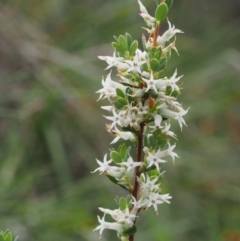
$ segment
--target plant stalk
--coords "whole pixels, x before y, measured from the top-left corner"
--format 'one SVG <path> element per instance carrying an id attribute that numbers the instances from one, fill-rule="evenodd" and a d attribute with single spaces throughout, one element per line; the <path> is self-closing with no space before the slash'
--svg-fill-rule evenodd
<path id="1" fill-rule="evenodd" d="M 143 135 L 145 123 L 141 123 L 140 126 L 140 130 L 138 134 L 137 154 L 136 162 L 141 162 L 142 160 L 143 141 Z M 137 196 L 139 187 L 139 184 L 137 180 L 141 173 L 140 170 L 140 166 L 136 167 L 135 178 L 134 183 L 134 187 L 132 193 L 133 197 L 137 200 Z M 129 241 L 134 241 L 134 234 L 133 234 L 129 236 Z M 136 223 L 136 219 L 135 218 L 134 224 Z"/>

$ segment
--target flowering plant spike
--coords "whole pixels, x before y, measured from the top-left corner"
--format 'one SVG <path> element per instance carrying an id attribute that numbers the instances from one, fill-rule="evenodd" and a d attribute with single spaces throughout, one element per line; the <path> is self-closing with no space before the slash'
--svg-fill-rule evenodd
<path id="1" fill-rule="evenodd" d="M 156 1 L 157 5 L 155 16 L 151 16 L 140 0 L 138 0 L 140 11 L 139 15 L 143 18 L 147 26 L 145 29 L 148 36 L 142 35 L 143 50 L 138 49 L 138 40 L 133 40 L 129 32 L 118 37 L 114 36 L 115 42 L 111 43 L 114 49 L 113 56 L 99 56 L 99 59 L 104 60 L 107 64 L 106 70 L 110 71 L 102 81 L 102 88 L 96 92 L 100 94 L 98 101 L 107 98 L 111 104 L 102 107 L 106 112 L 105 118 L 111 123 L 106 124 L 107 131 L 111 133 L 114 137 L 112 144 L 122 141 L 118 148 L 111 148 L 109 154 L 105 154 L 103 161 L 97 160 L 99 167 L 94 171 L 107 176 L 110 181 L 126 190 L 129 195 L 118 199 L 118 207 L 113 210 L 101 207 L 98 208 L 103 214 L 102 218 L 98 216 L 99 225 L 93 230 L 99 230 L 101 238 L 104 229 L 115 230 L 122 241 L 134 241 L 134 235 L 137 230 L 136 221 L 141 211 L 153 208 L 158 215 L 158 204 L 170 203 L 171 196 L 167 193 L 163 193 L 160 187 L 160 182 L 163 176 L 162 166 L 167 162 L 169 155 L 173 161 L 179 156 L 174 152 L 176 145 L 176 136 L 170 129 L 170 120 L 176 120 L 181 128 L 186 124 L 183 117 L 187 112 L 177 100 L 181 89 L 179 80 L 183 77 L 177 75 L 177 69 L 169 78 L 164 74 L 173 49 L 178 54 L 176 46 L 176 34 L 183 32 L 172 25 L 167 17 L 168 12 L 172 4 L 172 0 Z M 160 25 L 163 20 L 168 23 L 168 29 L 163 34 L 159 34 Z M 112 79 L 111 69 L 115 68 L 117 72 L 116 81 Z M 107 214 L 113 222 L 104 221 Z M 136 156 L 131 153 L 135 150 L 131 147 L 137 147 Z"/>

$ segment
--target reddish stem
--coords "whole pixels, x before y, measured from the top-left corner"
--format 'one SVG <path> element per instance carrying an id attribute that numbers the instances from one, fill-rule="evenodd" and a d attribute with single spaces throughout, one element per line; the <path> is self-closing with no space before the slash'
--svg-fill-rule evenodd
<path id="1" fill-rule="evenodd" d="M 136 160 L 137 162 L 141 162 L 142 161 L 142 157 L 143 141 L 143 135 L 144 127 L 145 123 L 141 123 L 140 126 L 140 130 L 138 134 L 137 154 L 137 158 Z M 140 167 L 136 167 L 135 178 L 134 183 L 134 187 L 132 193 L 133 197 L 137 200 L 137 196 L 139 187 L 139 184 L 137 180 L 141 173 L 140 171 Z M 133 234 L 129 236 L 129 241 L 134 241 L 134 234 Z M 135 218 L 134 224 L 136 223 L 136 219 Z"/>

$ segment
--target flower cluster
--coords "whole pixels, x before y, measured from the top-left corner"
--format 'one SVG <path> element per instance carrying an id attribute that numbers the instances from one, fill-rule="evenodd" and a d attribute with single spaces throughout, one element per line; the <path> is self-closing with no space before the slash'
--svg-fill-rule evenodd
<path id="1" fill-rule="evenodd" d="M 138 0 L 140 15 L 147 24 L 146 30 L 149 36 L 142 36 L 143 50 L 138 49 L 138 42 L 132 39 L 131 35 L 127 33 L 116 38 L 112 44 L 114 51 L 113 56 L 99 56 L 99 58 L 107 63 L 106 70 L 115 68 L 117 72 L 117 80 L 112 80 L 111 71 L 102 81 L 102 88 L 96 92 L 100 94 L 99 100 L 107 98 L 110 102 L 110 106 L 101 106 L 107 113 L 104 117 L 111 122 L 106 125 L 108 131 L 115 137 L 111 143 L 115 143 L 121 140 L 130 141 L 138 148 L 136 158 L 132 157 L 131 145 L 122 144 L 116 149 L 111 149 L 109 157 L 106 153 L 102 161 L 97 160 L 99 167 L 94 171 L 105 175 L 114 183 L 128 191 L 130 195 L 118 199 L 119 209 L 111 210 L 100 207 L 99 210 L 104 214 L 102 218 L 98 217 L 100 225 L 94 230 L 100 230 L 100 238 L 104 229 L 112 229 L 117 231 L 119 238 L 131 241 L 136 231 L 135 223 L 139 212 L 152 207 L 158 214 L 158 204 L 169 203 L 172 197 L 168 194 L 163 194 L 159 184 L 163 176 L 162 165 L 167 161 L 169 156 L 174 161 L 178 156 L 174 151 L 176 144 L 171 144 L 170 139 L 176 139 L 176 135 L 170 130 L 172 119 L 177 120 L 181 129 L 186 124 L 183 117 L 188 111 L 177 101 L 177 97 L 180 92 L 180 80 L 182 76 L 177 76 L 177 70 L 168 78 L 164 73 L 171 54 L 172 49 L 178 53 L 175 45 L 176 41 L 176 33 L 184 33 L 173 26 L 167 18 L 168 30 L 159 36 L 159 25 L 166 16 L 173 1 L 162 1 L 157 7 L 154 18 L 150 15 L 140 0 Z M 112 218 L 113 222 L 104 221 L 107 214 Z"/>

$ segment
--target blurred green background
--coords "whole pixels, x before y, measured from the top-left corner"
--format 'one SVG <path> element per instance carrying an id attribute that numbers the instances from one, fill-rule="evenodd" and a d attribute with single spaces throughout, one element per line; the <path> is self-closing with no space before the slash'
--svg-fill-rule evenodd
<path id="1" fill-rule="evenodd" d="M 98 240 L 98 232 L 91 232 L 97 224 L 98 206 L 116 208 L 114 197 L 127 194 L 119 188 L 111 184 L 105 177 L 89 173 L 96 168 L 95 158 L 101 159 L 108 150 L 112 137 L 105 130 L 105 122 L 100 105 L 105 105 L 106 101 L 96 102 L 98 97 L 95 93 L 101 86 L 101 78 L 108 73 L 102 70 L 107 66 L 104 62 L 97 59 L 97 55 L 112 55 L 111 43 L 114 35 L 123 34 L 127 31 L 140 42 L 144 24 L 138 13 L 139 8 L 136 0 L 97 0 L 61 0 L 0 0 L 0 230 L 11 229 L 15 235 L 20 236 L 20 241 L 46 241 L 50 240 L 67 241 L 89 241 Z M 169 15 L 170 21 L 186 33 L 178 35 L 177 46 L 180 53 L 180 57 L 173 53 L 167 71 L 170 76 L 177 66 L 179 75 L 183 74 L 184 89 L 180 98 L 184 108 L 191 106 L 189 113 L 185 118 L 188 125 L 181 133 L 176 123 L 173 127 L 178 135 L 177 151 L 181 158 L 176 161 L 174 165 L 170 162 L 165 165 L 166 174 L 162 186 L 165 192 L 169 192 L 173 197 L 171 205 L 160 205 L 158 217 L 152 209 L 140 214 L 136 241 L 240 241 L 240 235 L 240 0 L 204 0 L 200 1 L 188 0 L 175 1 Z M 106 231 L 101 240 L 117 240 L 115 232 Z M 155 6 L 154 0 L 143 0 L 144 5 L 153 13 Z M 162 31 L 167 28 L 166 21 L 162 27 Z"/>

